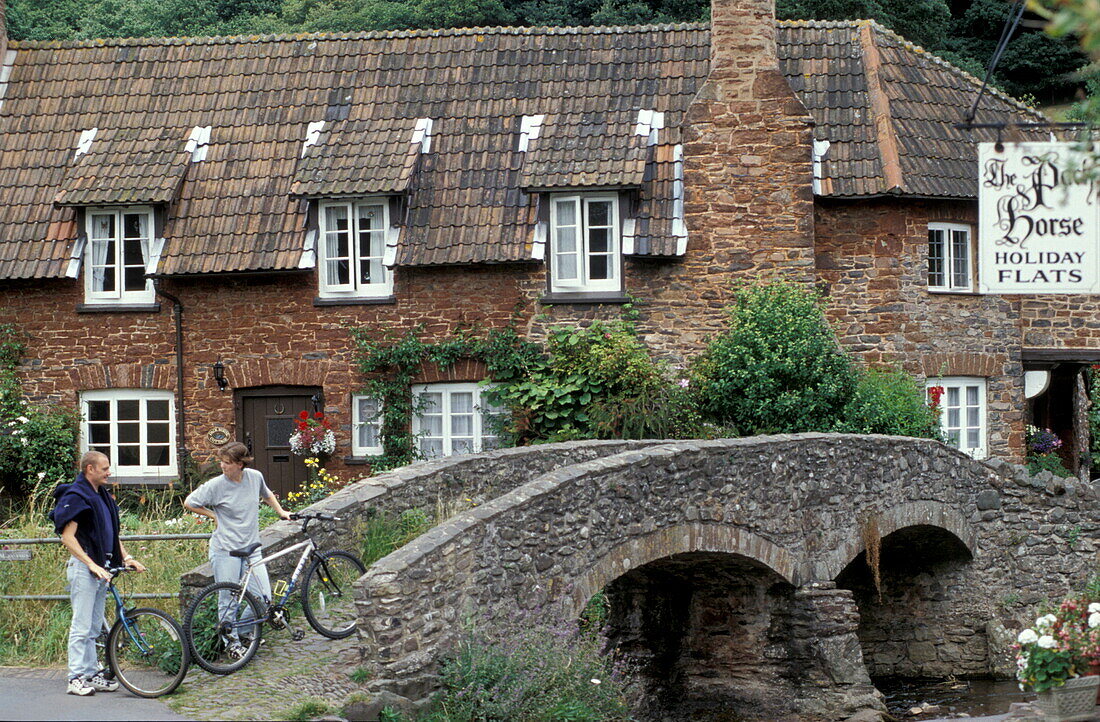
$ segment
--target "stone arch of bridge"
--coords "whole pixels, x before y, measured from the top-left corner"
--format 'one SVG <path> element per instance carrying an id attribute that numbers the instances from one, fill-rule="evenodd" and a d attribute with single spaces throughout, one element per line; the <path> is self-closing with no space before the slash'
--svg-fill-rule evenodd
<path id="1" fill-rule="evenodd" d="M 590 598 L 623 574 L 661 559 L 692 552 L 712 552 L 733 554 L 762 564 L 793 586 L 800 584 L 800 560 L 788 550 L 740 527 L 725 524 L 692 522 L 661 528 L 643 536 L 630 539 L 614 547 L 574 580 L 570 606 L 564 611 L 573 617 L 578 616 Z"/>
<path id="2" fill-rule="evenodd" d="M 940 502 L 922 500 L 895 505 L 878 512 L 878 525 L 880 538 L 909 527 L 924 526 L 936 527 L 950 533 L 963 545 L 971 558 L 975 555 L 978 545 L 978 532 L 958 510 Z M 830 554 L 825 564 L 825 580 L 835 580 L 866 548 L 859 529 L 855 528 L 842 546 Z"/>

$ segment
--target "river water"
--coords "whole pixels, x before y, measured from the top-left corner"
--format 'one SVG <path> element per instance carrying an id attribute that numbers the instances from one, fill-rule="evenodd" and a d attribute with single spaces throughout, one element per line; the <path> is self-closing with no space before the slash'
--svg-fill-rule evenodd
<path id="1" fill-rule="evenodd" d="M 903 719 L 914 720 L 948 717 L 952 714 L 966 713 L 971 716 L 995 715 L 1007 712 L 1011 703 L 1028 701 L 1034 698 L 1032 694 L 1020 691 L 1015 681 L 979 679 L 975 680 L 920 680 L 901 678 L 876 678 L 873 683 L 885 695 L 887 705 L 891 713 Z M 940 710 L 918 715 L 910 715 L 909 710 L 923 705 L 936 705 Z"/>

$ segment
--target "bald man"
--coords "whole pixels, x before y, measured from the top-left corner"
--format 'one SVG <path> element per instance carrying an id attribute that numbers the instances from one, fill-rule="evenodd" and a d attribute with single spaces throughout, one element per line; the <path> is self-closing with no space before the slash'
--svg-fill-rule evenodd
<path id="1" fill-rule="evenodd" d="M 84 454 L 80 461 L 80 471 L 72 484 L 60 484 L 54 492 L 57 503 L 51 515 L 62 542 L 72 555 L 66 566 L 72 608 L 68 652 L 68 694 L 87 696 L 100 692 L 113 692 L 119 684 L 105 675 L 97 663 L 96 640 L 104 624 L 104 612 L 108 582 L 111 576 L 106 567 L 122 565 L 142 572 L 146 568 L 127 553 L 119 537 L 120 528 L 118 507 L 105 485 L 110 476 L 110 460 L 105 454 L 93 450 Z"/>

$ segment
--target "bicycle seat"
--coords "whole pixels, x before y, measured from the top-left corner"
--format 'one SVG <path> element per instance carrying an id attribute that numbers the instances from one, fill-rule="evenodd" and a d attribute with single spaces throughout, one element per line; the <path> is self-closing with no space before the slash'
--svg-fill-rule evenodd
<path id="1" fill-rule="evenodd" d="M 229 552 L 230 556 L 240 558 L 247 558 L 251 556 L 253 552 L 262 546 L 261 543 L 257 542 L 250 545 L 246 548 Z"/>

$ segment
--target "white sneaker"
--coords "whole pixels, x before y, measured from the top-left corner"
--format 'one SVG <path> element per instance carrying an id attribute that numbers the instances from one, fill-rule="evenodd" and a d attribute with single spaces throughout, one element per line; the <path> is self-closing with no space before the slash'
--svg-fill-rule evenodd
<path id="1" fill-rule="evenodd" d="M 106 678 L 101 670 L 86 681 L 96 692 L 111 692 L 116 691 L 119 687 L 119 683 L 112 679 Z"/>
<path id="2" fill-rule="evenodd" d="M 82 676 L 69 680 L 67 689 L 67 693 L 72 695 L 85 696 L 94 695 L 96 690 Z"/>

